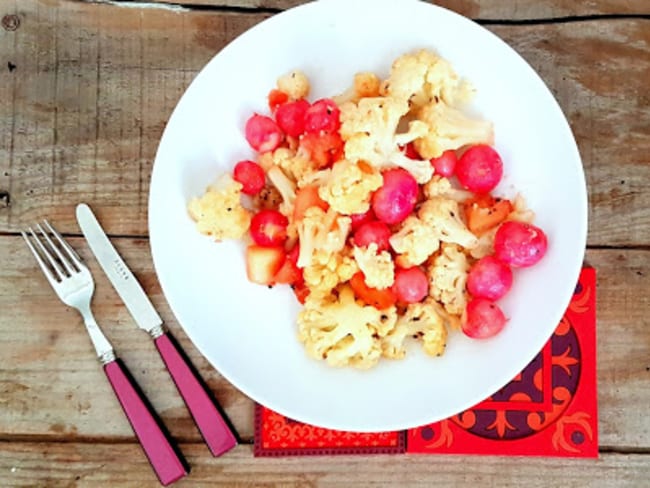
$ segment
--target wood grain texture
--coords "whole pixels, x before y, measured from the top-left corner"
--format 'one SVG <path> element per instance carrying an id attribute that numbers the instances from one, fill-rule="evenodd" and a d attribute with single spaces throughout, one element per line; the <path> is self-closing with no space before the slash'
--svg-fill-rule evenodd
<path id="1" fill-rule="evenodd" d="M 587 180 L 589 201 L 589 245 L 610 246 L 647 245 L 650 240 L 650 193 L 646 190 L 650 175 L 650 95 L 647 88 L 647 81 L 650 77 L 650 20 L 629 22 L 588 22 L 547 25 L 514 29 L 494 25 L 493 30 L 524 57 L 546 82 L 568 119 L 579 147 Z"/>
<path id="2" fill-rule="evenodd" d="M 118 440 L 135 439 L 96 357 L 80 317 L 75 310 L 65 307 L 58 299 L 41 274 L 21 237 L 0 237 L 0 255 L 8 257 L 8 261 L 0 272 L 0 310 L 6 311 L 0 321 L 0 395 L 0 439 L 5 433 L 22 437 L 52 438 L 85 437 Z M 176 438 L 185 441 L 200 441 L 200 436 L 150 337 L 138 328 L 95 260 L 83 239 L 69 239 L 70 244 L 76 248 L 91 270 L 96 284 L 93 300 L 93 311 L 98 322 L 132 374 Z M 177 324 L 163 296 L 154 272 L 147 241 L 140 239 L 115 239 L 116 247 L 136 276 L 172 334 L 178 341 L 240 433 L 247 438 L 252 438 L 253 403 L 221 377 L 196 350 Z"/>
<path id="3" fill-rule="evenodd" d="M 78 314 L 60 303 L 41 275 L 20 237 L 11 234 L 40 217 L 48 217 L 64 232 L 79 233 L 72 209 L 82 199 L 91 204 L 111 235 L 127 236 L 113 240 L 165 321 L 228 414 L 244 443 L 253 441 L 253 403 L 219 375 L 185 336 L 163 297 L 151 263 L 146 223 L 149 178 L 158 140 L 175 104 L 201 67 L 233 38 L 273 13 L 304 2 L 293 0 L 154 0 L 139 2 L 92 0 L 19 0 L 0 2 L 0 17 L 15 15 L 0 32 L 0 406 L 0 486 L 159 486 L 100 368 Z M 435 0 L 464 15 L 488 21 L 490 29 L 516 49 L 541 75 L 566 113 L 581 150 L 589 186 L 590 206 L 589 245 L 615 248 L 587 251 L 587 262 L 598 269 L 598 383 L 601 455 L 600 460 L 446 456 L 253 458 L 251 446 L 243 444 L 219 459 L 211 458 L 149 337 L 136 326 L 80 238 L 70 239 L 89 264 L 97 283 L 94 305 L 96 317 L 186 455 L 194 470 L 179 486 L 279 486 L 283 487 L 386 486 L 502 486 L 645 487 L 650 471 L 650 297 L 650 193 L 646 190 L 650 177 L 650 18 L 650 4 L 645 0 L 510 0 Z M 519 25 L 497 25 L 502 21 L 533 21 Z M 191 8 L 202 5 L 226 8 Z"/>
<path id="4" fill-rule="evenodd" d="M 16 3 L 15 14 L 21 19 L 19 29 L 11 31 L 0 30 L 0 59 L 11 61 L 17 67 L 9 73 L 3 65 L 0 80 L 0 93 L 11 94 L 10 103 L 0 104 L 0 115 L 3 143 L 0 147 L 0 190 L 5 189 L 11 196 L 11 205 L 0 205 L 0 231 L 15 231 L 23 224 L 44 214 L 68 216 L 61 230 L 78 232 L 71 219 L 75 203 L 83 200 L 102 205 L 109 230 L 114 232 L 139 235 L 146 233 L 146 212 L 150 172 L 160 135 L 177 101 L 200 68 L 233 37 L 263 19 L 265 15 L 230 15 L 182 14 L 160 10 L 128 9 L 67 1 L 43 2 L 29 0 Z"/>
<path id="5" fill-rule="evenodd" d="M 0 310 L 6 311 L 0 326 L 0 438 L 43 439 L 91 439 L 127 441 L 134 438 L 102 373 L 80 319 L 76 313 L 60 303 L 36 267 L 20 237 L 0 236 L 0 255 L 9 257 L 0 269 Z M 650 402 L 650 320 L 647 313 L 650 303 L 647 292 L 650 273 L 650 251 L 590 251 L 587 256 L 589 264 L 598 270 L 598 363 L 601 446 L 650 449 L 650 418 L 646 414 Z M 97 283 L 94 308 L 97 319 L 175 437 L 186 442 L 199 442 L 200 438 L 153 345 L 146 334 L 138 329 L 94 260 L 82 238 L 71 241 L 89 265 Z M 114 239 L 117 248 L 140 281 L 164 320 L 207 382 L 233 422 L 242 439 L 251 441 L 253 434 L 253 403 L 217 373 L 197 351 L 181 330 L 165 301 L 154 273 L 147 242 L 141 239 Z"/>
<path id="6" fill-rule="evenodd" d="M 512 0 L 508 1 L 498 0 L 435 0 L 428 3 L 439 5 L 469 17 L 482 19 L 513 20 L 543 19 L 579 16 L 608 15 L 616 14 L 621 15 L 650 14 L 650 5 L 644 0 L 592 0 L 587 2 L 570 0 Z M 232 7 L 251 9 L 263 8 L 276 9 L 285 9 L 302 4 L 307 2 L 298 0 L 153 0 L 156 2 L 169 4 Z"/>
<path id="7" fill-rule="evenodd" d="M 1 72 L 0 92 L 9 94 L 9 102 L 0 104 L 0 190 L 8 193 L 12 201 L 0 200 L 0 232 L 15 232 L 25 223 L 45 215 L 58 218 L 62 232 L 78 232 L 72 209 L 82 199 L 100 210 L 109 234 L 146 236 L 147 195 L 152 163 L 162 130 L 180 96 L 199 69 L 232 38 L 266 17 L 261 14 L 192 11 L 183 13 L 61 1 L 48 3 L 28 0 L 14 7 L 22 23 L 16 31 L 0 30 L 0 59 L 8 59 L 16 68 Z M 590 246 L 642 246 L 650 244 L 650 195 L 643 187 L 650 177 L 650 102 L 645 81 L 650 78 L 650 20 L 639 19 L 514 26 L 491 26 L 492 30 L 520 52 L 542 76 L 566 113 L 579 144 L 589 185 L 590 206 Z M 621 215 L 626 215 L 626 225 L 621 225 Z"/>
<path id="8" fill-rule="evenodd" d="M 497 486 L 506 488 L 562 486 L 567 488 L 612 487 L 644 487 L 650 467 L 650 456 L 630 454 L 603 454 L 599 460 L 520 458 L 515 462 L 507 458 L 450 456 L 365 456 L 302 458 L 253 458 L 251 446 L 239 446 L 221 458 L 211 458 L 203 446 L 181 445 L 182 449 L 192 467 L 191 474 L 173 486 L 220 486 L 241 487 L 245 486 L 293 488 L 354 486 L 359 488 L 380 486 L 451 487 Z M 17 443 L 0 443 L 0 469 L 5 487 L 22 486 L 39 486 L 58 487 L 124 485 L 136 487 L 159 486 L 144 457 L 136 445 Z"/>

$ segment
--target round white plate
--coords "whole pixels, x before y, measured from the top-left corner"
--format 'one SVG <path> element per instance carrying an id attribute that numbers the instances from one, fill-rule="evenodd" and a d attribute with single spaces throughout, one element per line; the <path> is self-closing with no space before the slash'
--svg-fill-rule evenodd
<path id="1" fill-rule="evenodd" d="M 577 147 L 568 124 L 552 95 L 531 67 L 503 41 L 470 20 L 442 8 L 415 1 L 326 0 L 294 8 L 260 23 L 232 42 L 204 67 L 180 100 L 164 132 L 155 160 L 149 202 L 150 238 L 155 267 L 166 298 L 184 330 L 208 361 L 230 382 L 254 400 L 293 419 L 329 428 L 357 431 L 381 431 L 413 427 L 446 418 L 476 404 L 510 381 L 538 352 L 551 335 L 568 304 L 583 261 L 587 228 L 587 201 L 585 180 Z M 469 340 L 460 333 L 451 333 L 444 357 L 427 358 L 414 343 L 403 361 L 383 360 L 371 371 L 333 368 L 307 357 L 296 336 L 295 317 L 299 306 L 288 287 L 271 289 L 246 282 L 242 242 L 216 243 L 198 234 L 186 210 L 188 201 L 239 160 L 254 156 L 243 136 L 243 125 L 253 111 L 266 112 L 266 95 L 279 76 L 298 67 L 312 80 L 311 100 L 336 94 L 349 87 L 355 72 L 370 70 L 385 78 L 395 57 L 417 48 L 435 49 L 476 86 L 478 94 L 473 106 L 476 113 L 495 122 L 496 146 L 504 160 L 505 176 L 499 190 L 510 197 L 520 190 L 537 216 L 536 223 L 547 232 L 550 244 L 547 256 L 535 268 L 516 271 L 514 290 L 501 303 L 510 321 L 502 333 L 488 341 Z"/>

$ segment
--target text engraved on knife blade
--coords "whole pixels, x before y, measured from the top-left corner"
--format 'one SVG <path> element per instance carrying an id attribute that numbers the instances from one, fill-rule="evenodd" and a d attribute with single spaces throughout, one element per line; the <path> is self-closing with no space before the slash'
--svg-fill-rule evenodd
<path id="1" fill-rule="evenodd" d="M 124 263 L 118 258 L 120 257 L 116 257 L 113 261 L 113 263 L 114 267 L 118 274 L 124 281 L 128 281 L 129 279 L 129 273 L 126 268 Z"/>

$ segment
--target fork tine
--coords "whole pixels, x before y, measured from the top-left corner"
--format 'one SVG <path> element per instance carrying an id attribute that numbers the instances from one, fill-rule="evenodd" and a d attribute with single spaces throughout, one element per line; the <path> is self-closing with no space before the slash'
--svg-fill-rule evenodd
<path id="1" fill-rule="evenodd" d="M 62 237 L 50 224 L 47 220 L 44 220 L 44 223 L 48 230 L 55 236 L 57 240 L 80 271 L 85 266 L 82 261 L 80 256 L 76 252 Z"/>
<path id="2" fill-rule="evenodd" d="M 50 268 L 46 264 L 41 256 L 32 243 L 29 237 L 25 232 L 21 231 L 21 234 L 25 241 L 28 247 L 34 256 L 36 260 L 49 282 L 54 286 L 57 282 L 57 281 Z M 34 234 L 30 227 L 29 231 L 33 236 Z"/>
<path id="3" fill-rule="evenodd" d="M 63 280 L 66 275 L 62 267 L 56 260 L 51 250 L 48 249 L 49 245 L 46 247 L 38 236 L 31 227 L 28 229 L 33 239 L 36 243 L 38 247 L 41 252 L 41 257 L 47 260 L 57 276 L 59 280 Z"/>
<path id="4" fill-rule="evenodd" d="M 47 232 L 44 231 L 40 224 L 36 224 L 37 231 L 40 231 L 43 236 L 49 245 L 51 249 L 53 249 L 60 261 L 67 270 L 69 275 L 76 273 L 77 271 L 71 264 L 69 259 L 64 256 L 56 245 L 52 241 L 49 236 Z"/>

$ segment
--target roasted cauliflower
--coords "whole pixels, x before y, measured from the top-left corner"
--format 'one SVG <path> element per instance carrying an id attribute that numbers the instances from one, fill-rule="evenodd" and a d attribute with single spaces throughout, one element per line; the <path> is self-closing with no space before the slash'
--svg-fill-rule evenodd
<path id="1" fill-rule="evenodd" d="M 384 289 L 390 287 L 394 281 L 394 264 L 389 251 L 384 251 L 378 252 L 378 245 L 372 242 L 368 247 L 360 247 L 354 246 L 353 251 L 354 258 L 359 268 L 363 273 L 367 285 L 372 288 L 379 289 Z"/>
<path id="2" fill-rule="evenodd" d="M 282 169 L 276 166 L 271 166 L 267 172 L 268 178 L 275 187 L 282 197 L 282 202 L 278 208 L 281 213 L 288 217 L 293 214 L 296 195 L 296 188 L 295 183 L 286 176 Z"/>
<path id="3" fill-rule="evenodd" d="M 334 101 L 339 105 L 348 102 L 358 102 L 361 98 L 372 97 L 376 97 L 380 95 L 380 88 L 381 82 L 375 74 L 370 72 L 363 72 L 355 74 L 353 86 L 340 95 L 333 97 Z"/>
<path id="4" fill-rule="evenodd" d="M 433 356 L 441 356 L 446 346 L 447 330 L 441 317 L 436 310 L 436 305 L 433 299 L 428 298 L 423 302 L 408 305 L 404 314 L 399 316 L 395 328 L 382 339 L 382 353 L 384 357 L 395 359 L 402 359 L 406 354 L 405 340 L 409 337 L 420 340 L 426 354 Z"/>
<path id="5" fill-rule="evenodd" d="M 340 214 L 349 215 L 363 213 L 369 209 L 372 192 L 381 187 L 383 182 L 381 174 L 365 166 L 361 163 L 355 163 L 345 160 L 341 160 L 333 165 L 332 169 L 327 171 L 327 177 L 321 179 L 318 194 L 329 206 Z"/>
<path id="6" fill-rule="evenodd" d="M 399 99 L 408 100 L 413 107 L 420 107 L 433 101 L 441 100 L 450 105 L 456 105 L 470 101 L 474 94 L 474 89 L 469 83 L 459 77 L 453 69 L 450 63 L 429 50 L 421 50 L 416 52 L 402 55 L 393 62 L 389 78 L 386 85 L 386 90 L 388 94 Z"/>
<path id="7" fill-rule="evenodd" d="M 346 240 L 351 227 L 351 219 L 348 217 L 340 216 L 330 208 L 327 212 L 318 207 L 311 207 L 306 211 L 302 220 L 297 224 L 300 243 L 300 250 L 297 265 L 301 267 L 309 266 L 312 262 L 314 255 L 317 251 L 323 251 L 329 254 L 340 252 L 345 246 Z"/>
<path id="8" fill-rule="evenodd" d="M 295 151 L 285 147 L 281 147 L 273 151 L 263 153 L 258 157 L 258 162 L 265 172 L 268 172 L 271 167 L 275 165 L 282 169 L 285 175 L 297 186 L 302 186 L 303 181 L 316 171 L 315 164 L 308 159 L 297 155 Z"/>
<path id="9" fill-rule="evenodd" d="M 415 140 L 415 147 L 422 158 L 429 159 L 438 157 L 446 150 L 455 150 L 467 145 L 480 144 L 494 144 L 493 126 L 491 122 L 471 118 L 458 109 L 450 106 L 443 101 L 435 102 L 435 101 L 420 108 L 416 113 L 416 117 L 427 125 L 429 131 Z"/>
<path id="10" fill-rule="evenodd" d="M 280 77 L 277 81 L 277 86 L 279 90 L 287 94 L 291 99 L 296 100 L 308 97 L 310 90 L 310 84 L 306 75 L 301 70 L 294 70 Z"/>
<path id="11" fill-rule="evenodd" d="M 428 271 L 429 281 L 429 293 L 431 297 L 443 304 L 444 308 L 451 314 L 460 315 L 464 312 L 467 301 L 466 286 L 468 272 L 470 267 L 466 256 L 458 246 L 454 244 L 443 243 L 441 247 L 441 253 L 434 260 Z"/>
<path id="12" fill-rule="evenodd" d="M 200 197 L 192 199 L 188 205 L 188 211 L 193 220 L 195 220 L 198 231 L 204 234 L 212 236 L 219 241 L 225 239 L 240 239 L 249 229 L 252 213 L 241 205 L 241 195 L 242 185 L 234 180 L 230 175 L 224 174 L 212 185 L 208 187 L 205 193 Z"/>
<path id="13" fill-rule="evenodd" d="M 328 294 L 339 284 L 350 280 L 359 269 L 354 259 L 341 253 L 332 253 L 320 250 L 314 253 L 310 264 L 303 269 L 303 276 L 306 286 L 314 296 Z"/>
<path id="14" fill-rule="evenodd" d="M 527 223 L 531 223 L 534 221 L 535 215 L 533 211 L 528 208 L 525 200 L 523 196 L 517 193 L 513 201 L 513 210 L 508 217 L 507 220 L 511 220 L 523 222 Z"/>
<path id="15" fill-rule="evenodd" d="M 443 197 L 454 200 L 458 202 L 462 202 L 472 197 L 474 194 L 466 190 L 458 189 L 453 187 L 449 179 L 438 175 L 434 175 L 429 182 L 423 185 L 423 192 L 426 198 Z"/>
<path id="16" fill-rule="evenodd" d="M 396 258 L 396 262 L 400 267 L 405 268 L 422 264 L 434 253 L 439 249 L 440 243 L 438 232 L 430 225 L 414 216 L 409 216 L 401 225 L 398 231 L 393 234 L 389 240 L 391 246 L 398 255 Z"/>
<path id="17" fill-rule="evenodd" d="M 353 290 L 348 286 L 343 284 L 338 291 L 338 297 L 334 294 L 323 296 L 311 295 L 306 299 L 304 307 L 298 315 L 298 338 L 305 346 L 307 353 L 313 358 L 326 361 L 333 366 L 351 366 L 364 369 L 374 366 L 379 360 L 382 354 L 381 339 L 395 327 L 396 313 L 394 308 L 380 311 L 371 306 L 361 305 L 355 301 Z"/>
<path id="18" fill-rule="evenodd" d="M 494 240 L 498 226 L 485 232 L 478 237 L 476 246 L 473 247 L 470 251 L 470 256 L 476 259 L 480 259 L 486 256 L 490 255 L 494 253 Z"/>
<path id="19" fill-rule="evenodd" d="M 352 162 L 364 161 L 379 170 L 395 167 L 401 167 L 410 172 L 418 183 L 426 183 L 431 177 L 434 169 L 428 160 L 418 160 L 407 158 L 399 148 L 419 138 L 426 137 L 431 129 L 424 123 L 417 120 L 409 122 L 407 132 L 398 133 L 398 127 L 403 116 L 409 111 L 408 102 L 389 97 L 362 98 L 357 104 L 349 102 L 341 105 L 341 135 L 345 143 L 345 157 Z"/>
<path id="20" fill-rule="evenodd" d="M 447 198 L 435 197 L 427 200 L 421 205 L 418 211 L 418 217 L 424 222 L 435 230 L 440 241 L 457 244 L 465 248 L 471 249 L 478 244 L 478 240 L 476 236 L 471 233 L 460 217 L 460 208 L 458 202 Z"/>

